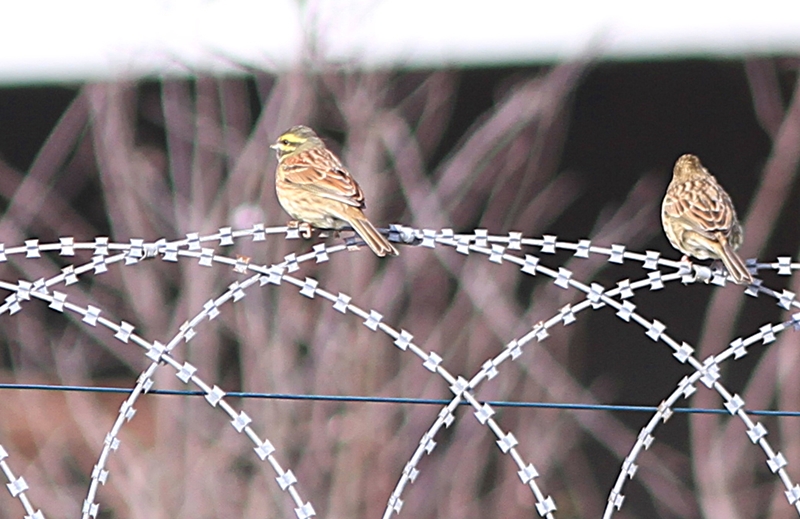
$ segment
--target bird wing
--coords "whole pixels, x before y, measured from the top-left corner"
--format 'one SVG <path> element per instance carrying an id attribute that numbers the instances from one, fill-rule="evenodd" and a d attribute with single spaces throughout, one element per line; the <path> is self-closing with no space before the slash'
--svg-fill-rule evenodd
<path id="1" fill-rule="evenodd" d="M 731 232 L 735 219 L 735 215 L 731 201 L 728 195 L 715 181 L 708 179 L 692 179 L 692 180 L 671 186 L 669 200 L 665 202 L 664 210 L 671 216 L 680 220 L 695 231 L 712 238 L 718 232 L 726 236 Z"/>
<path id="2" fill-rule="evenodd" d="M 285 158 L 281 164 L 286 181 L 298 185 L 322 197 L 338 201 L 356 207 L 365 208 L 364 195 L 360 187 L 334 154 L 326 149 L 310 149 Z"/>

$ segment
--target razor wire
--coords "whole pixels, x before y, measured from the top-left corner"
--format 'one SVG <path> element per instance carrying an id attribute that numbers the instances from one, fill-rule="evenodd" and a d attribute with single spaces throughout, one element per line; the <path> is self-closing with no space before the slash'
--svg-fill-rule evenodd
<path id="1" fill-rule="evenodd" d="M 377 310 L 357 307 L 350 295 L 328 292 L 313 278 L 300 279 L 291 275 L 305 262 L 325 263 L 330 256 L 358 245 L 353 237 L 338 245 L 316 244 L 308 254 L 288 254 L 282 262 L 270 266 L 252 265 L 245 258 L 220 255 L 202 244 L 216 241 L 220 247 L 234 245 L 234 240 L 247 237 L 263 242 L 268 235 L 284 235 L 288 239 L 299 238 L 298 230 L 257 224 L 251 229 L 234 231 L 228 226 L 209 236 L 190 232 L 183 240 L 147 242 L 136 238 L 127 243 L 113 243 L 106 237 L 98 237 L 92 242 L 77 242 L 71 237 L 60 238 L 58 243 L 39 243 L 37 239 L 26 240 L 23 245 L 7 248 L 0 243 L 0 263 L 13 254 L 38 259 L 45 252 L 57 252 L 62 256 L 74 256 L 76 250 L 93 250 L 91 261 L 79 266 L 69 265 L 59 275 L 34 281 L 0 282 L 0 287 L 11 292 L 0 307 L 0 314 L 13 315 L 23 309 L 22 302 L 37 299 L 48 302 L 51 310 L 76 313 L 87 326 L 101 325 L 112 330 L 116 339 L 140 346 L 152 363 L 141 373 L 105 439 L 82 509 L 84 519 L 97 515 L 96 493 L 109 477 L 105 464 L 112 452 L 119 448 L 118 432 L 135 414 L 134 402 L 153 386 L 152 376 L 161 363 L 169 364 L 182 382 L 196 385 L 212 407 L 222 408 L 231 419 L 232 427 L 250 438 L 260 459 L 271 463 L 281 489 L 292 497 L 298 519 L 316 515 L 310 501 L 303 501 L 295 487 L 298 482 L 291 470 L 283 470 L 274 455 L 277 449 L 266 439 L 262 440 L 249 425 L 253 422 L 244 411 L 238 412 L 226 402 L 224 390 L 201 379 L 193 365 L 177 360 L 172 353 L 181 341 L 188 343 L 204 320 L 217 318 L 221 305 L 238 302 L 254 284 L 281 286 L 283 281 L 298 288 L 301 295 L 313 299 L 318 295 L 332 303 L 334 310 L 358 316 L 369 329 L 387 334 L 401 351 L 415 353 L 426 369 L 442 377 L 454 395 L 424 435 L 403 470 L 397 485 L 389 498 L 383 518 L 400 512 L 404 489 L 418 477 L 420 460 L 436 448 L 435 434 L 454 423 L 454 409 L 465 402 L 473 407 L 476 420 L 492 432 L 502 453 L 510 456 L 518 467 L 520 479 L 534 494 L 538 515 L 552 519 L 556 506 L 552 498 L 544 494 L 534 480 L 540 475 L 532 463 L 526 463 L 516 448 L 519 443 L 511 431 L 505 432 L 495 420 L 492 405 L 478 401 L 473 392 L 483 381 L 494 379 L 505 360 L 519 358 L 525 345 L 535 339 L 540 342 L 548 337 L 548 329 L 560 323 L 566 326 L 574 322 L 581 310 L 611 307 L 622 320 L 639 324 L 650 339 L 668 344 L 677 360 L 695 368 L 659 406 L 648 424 L 642 429 L 608 497 L 604 519 L 622 507 L 624 481 L 636 474 L 636 456 L 653 443 L 655 427 L 673 414 L 673 406 L 682 395 L 686 399 L 695 391 L 698 380 L 724 398 L 726 409 L 745 423 L 750 441 L 759 445 L 767 456 L 767 464 L 785 485 L 787 501 L 800 512 L 800 486 L 793 484 L 785 470 L 787 462 L 782 453 L 774 451 L 765 438 L 766 428 L 747 417 L 741 397 L 730 393 L 719 381 L 719 364 L 729 358 L 740 359 L 755 342 L 771 343 L 782 330 L 800 327 L 800 314 L 795 314 L 789 322 L 763 325 L 757 334 L 734 340 L 726 350 L 701 362 L 694 358 L 691 346 L 670 338 L 663 323 L 643 317 L 629 300 L 634 291 L 645 287 L 657 291 L 669 282 L 726 284 L 724 273 L 710 268 L 661 258 L 657 251 L 629 252 L 623 245 L 595 246 L 589 240 L 561 241 L 549 234 L 539 239 L 522 237 L 522 233 L 512 232 L 506 236 L 490 235 L 486 229 L 477 229 L 471 234 L 457 234 L 450 230 L 414 229 L 397 224 L 389 227 L 390 240 L 433 249 L 437 244 L 455 248 L 461 254 L 477 253 L 496 265 L 506 261 L 517 265 L 526 275 L 543 274 L 561 289 L 575 289 L 586 296 L 582 301 L 562 307 L 556 315 L 533 326 L 532 331 L 507 343 L 499 354 L 485 362 L 472 378 L 452 374 L 441 365 L 443 357 L 415 346 L 411 332 L 389 326 Z M 225 265 L 240 273 L 254 272 L 246 281 L 233 283 L 220 296 L 211 299 L 166 342 L 148 341 L 134 333 L 134 326 L 124 321 L 117 323 L 99 316 L 102 310 L 91 305 L 81 306 L 68 302 L 66 293 L 47 290 L 57 284 L 77 284 L 79 275 L 100 275 L 116 264 L 128 266 L 159 255 L 166 263 L 194 257 L 201 266 Z M 560 250 L 572 251 L 577 258 L 588 258 L 590 254 L 605 255 L 610 263 L 639 262 L 650 273 L 638 281 L 622 280 L 611 290 L 595 282 L 589 286 L 572 278 L 572 272 L 563 267 L 549 268 L 539 256 L 511 254 L 524 246 L 539 248 L 543 256 Z M 20 500 L 28 517 L 42 519 L 44 515 L 32 507 L 24 492 L 28 488 L 22 476 L 16 479 L 5 461 L 9 454 L 0 445 L 0 462 L 12 496 Z M 778 300 L 778 305 L 787 310 L 800 307 L 793 293 L 786 290 L 780 293 L 763 286 L 759 279 L 745 291 L 751 297 L 763 293 Z M 779 257 L 775 263 L 746 262 L 750 270 L 772 269 L 784 276 L 800 268 L 787 257 Z M 664 275 L 659 266 L 678 270 Z"/>
<path id="2" fill-rule="evenodd" d="M 607 304 L 617 310 L 616 315 L 624 321 L 635 322 L 646 329 L 646 335 L 654 341 L 663 341 L 674 350 L 673 355 L 682 363 L 689 362 L 696 371 L 692 377 L 684 377 L 674 395 L 662 402 L 653 418 L 640 433 L 631 453 L 625 460 L 616 483 L 608 498 L 604 518 L 610 517 L 621 507 L 625 497 L 621 492 L 626 476 L 632 478 L 636 471 L 635 460 L 641 450 L 649 448 L 654 439 L 651 433 L 660 420 L 666 421 L 672 414 L 671 407 L 679 395 L 690 396 L 696 389 L 693 384 L 699 379 L 722 396 L 730 413 L 739 416 L 748 428 L 748 436 L 764 450 L 770 470 L 778 475 L 785 487 L 787 500 L 800 512 L 800 485 L 793 485 L 785 470 L 787 462 L 782 454 L 773 450 L 765 438 L 767 431 L 761 423 L 754 424 L 744 412 L 744 401 L 739 395 L 730 393 L 719 381 L 719 363 L 732 355 L 737 359 L 745 355 L 747 346 L 762 339 L 765 344 L 775 340 L 775 334 L 789 327 L 798 327 L 800 314 L 796 314 L 790 322 L 777 325 L 764 325 L 757 333 L 745 340 L 737 339 L 723 352 L 700 363 L 692 356 L 693 350 L 685 341 L 679 344 L 665 333 L 666 326 L 658 320 L 650 321 L 634 311 L 636 306 L 625 300 L 633 296 L 633 291 L 647 286 L 651 290 L 663 289 L 665 282 L 680 280 L 686 283 L 701 280 L 724 286 L 726 281 L 722 271 L 662 259 L 657 251 L 648 251 L 644 254 L 626 252 L 623 245 L 613 245 L 609 248 L 592 246 L 590 240 L 582 240 L 576 244 L 558 241 L 556 236 L 546 234 L 541 240 L 520 238 L 519 233 L 510 233 L 508 237 L 488 237 L 486 230 L 476 230 L 474 235 L 453 236 L 448 229 L 439 236 L 429 231 L 423 231 L 423 246 L 434 247 L 437 241 L 452 246 L 465 255 L 473 250 L 489 257 L 489 261 L 498 264 L 505 260 L 515 263 L 527 274 L 534 275 L 538 272 L 552 278 L 555 285 L 565 289 L 573 287 L 587 294 L 587 299 L 575 305 L 568 304 L 549 320 L 538 323 L 531 332 L 508 343 L 502 353 L 484 363 L 481 369 L 464 387 L 474 388 L 479 382 L 497 376 L 497 366 L 509 357 L 515 360 L 521 353 L 521 347 L 535 337 L 540 342 L 548 336 L 547 329 L 559 323 L 566 326 L 576 321 L 575 314 L 589 307 L 596 310 Z M 619 281 L 617 288 L 606 292 L 600 284 L 593 283 L 591 287 L 572 279 L 572 272 L 562 267 L 557 271 L 541 265 L 539 257 L 526 255 L 524 260 L 506 252 L 501 244 L 506 244 L 508 249 L 519 249 L 523 245 L 537 246 L 546 254 L 554 254 L 557 249 L 572 250 L 577 257 L 588 257 L 589 253 L 608 255 L 611 263 L 621 263 L 626 259 L 642 262 L 645 269 L 654 269 L 646 278 L 632 283 L 628 280 Z M 775 297 L 782 308 L 800 307 L 793 293 L 785 290 L 780 294 L 766 288 L 758 281 L 746 290 L 750 296 L 761 291 Z M 543 503 L 540 499 L 537 503 L 537 510 L 542 517 L 556 509 L 551 502 Z M 792 265 L 786 258 L 779 258 L 778 273 L 790 273 Z M 523 482 L 538 475 L 532 467 L 517 472 Z M 480 423 L 495 412 L 486 404 L 481 413 L 475 412 Z M 678 267 L 678 272 L 664 275 L 656 266 Z M 619 295 L 622 302 L 612 298 Z M 763 265 L 754 264 L 756 270 Z M 401 477 L 400 492 L 404 483 Z"/>

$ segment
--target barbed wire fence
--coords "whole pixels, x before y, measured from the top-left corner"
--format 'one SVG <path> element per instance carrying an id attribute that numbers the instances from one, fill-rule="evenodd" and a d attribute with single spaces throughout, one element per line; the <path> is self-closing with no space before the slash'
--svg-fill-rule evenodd
<path id="1" fill-rule="evenodd" d="M 658 426 L 672 416 L 676 402 L 689 398 L 701 385 L 720 394 L 726 410 L 745 424 L 746 439 L 762 448 L 768 467 L 784 487 L 787 503 L 800 514 L 800 488 L 786 472 L 788 460 L 767 441 L 767 428 L 747 415 L 745 400 L 720 382 L 720 369 L 723 363 L 744 357 L 751 346 L 771 344 L 782 331 L 800 328 L 800 311 L 784 322 L 766 323 L 755 333 L 734 339 L 725 350 L 702 360 L 695 357 L 692 345 L 669 334 L 665 322 L 644 315 L 633 302 L 636 290 L 662 290 L 671 283 L 710 283 L 724 288 L 727 273 L 707 267 L 662 258 L 658 251 L 631 252 L 624 245 L 596 246 L 590 240 L 562 241 L 551 235 L 532 239 L 514 231 L 503 237 L 480 228 L 469 234 L 392 225 L 389 234 L 391 241 L 427 248 L 449 247 L 459 254 L 475 254 L 492 264 L 512 263 L 523 275 L 547 277 L 553 285 L 583 298 L 562 308 L 556 314 L 533 325 L 531 331 L 510 340 L 473 375 L 454 374 L 443 365 L 443 356 L 416 345 L 412 332 L 386 323 L 381 312 L 344 293 L 326 289 L 313 277 L 301 275 L 306 263 L 322 264 L 357 245 L 353 239 L 338 245 L 317 244 L 307 254 L 288 254 L 280 264 L 253 265 L 248 258 L 223 254 L 237 240 L 298 239 L 297 230 L 259 225 L 243 231 L 226 227 L 211 235 L 192 233 L 178 241 L 131 239 L 129 243 L 112 242 L 105 236 L 90 242 L 77 242 L 71 237 L 62 237 L 58 243 L 41 243 L 33 238 L 18 246 L 0 246 L 0 262 L 14 256 L 33 261 L 48 253 L 68 258 L 90 250 L 91 261 L 66 265 L 59 274 L 34 280 L 2 281 L 0 287 L 10 292 L 0 307 L 0 315 L 13 316 L 42 301 L 54 312 L 73 314 L 85 326 L 107 328 L 121 344 L 137 346 L 150 363 L 137 378 L 104 441 L 92 474 L 82 511 L 82 518 L 98 517 L 97 493 L 110 477 L 107 461 L 120 447 L 119 433 L 135 416 L 137 399 L 152 389 L 158 367 L 170 367 L 180 381 L 201 391 L 209 405 L 227 414 L 234 431 L 245 435 L 253 444 L 254 456 L 272 468 L 278 487 L 291 498 L 297 518 L 304 519 L 316 515 L 310 496 L 301 495 L 302 482 L 280 462 L 281 453 L 264 432 L 260 436 L 249 413 L 227 402 L 225 390 L 182 357 L 180 346 L 208 330 L 203 324 L 219 317 L 224 306 L 237 303 L 254 290 L 296 290 L 306 298 L 327 301 L 342 319 L 358 318 L 368 330 L 388 336 L 390 343 L 407 355 L 415 355 L 424 368 L 442 379 L 453 395 L 424 433 L 399 475 L 395 489 L 388 495 L 384 519 L 400 513 L 409 487 L 425 467 L 420 461 L 437 447 L 437 435 L 456 421 L 455 411 L 464 401 L 473 408 L 474 418 L 493 435 L 498 449 L 515 463 L 520 482 L 532 492 L 538 515 L 553 519 L 558 505 L 546 492 L 546 478 L 519 451 L 520 440 L 494 419 L 495 408 L 476 397 L 479 386 L 499 376 L 506 362 L 513 362 L 549 336 L 550 328 L 574 324 L 586 310 L 611 311 L 624 322 L 639 327 L 648 338 L 669 348 L 675 360 L 693 370 L 679 381 L 673 391 L 663 399 L 631 447 L 608 494 L 603 518 L 611 518 L 625 503 L 624 486 L 637 473 L 639 454 L 653 444 Z M 69 287 L 117 268 L 130 268 L 155 259 L 168 263 L 195 261 L 202 267 L 232 269 L 242 277 L 211 298 L 166 342 L 149 340 L 136 332 L 136 325 L 104 316 L 103 307 L 72 303 Z M 575 258 L 604 257 L 610 264 L 634 263 L 647 274 L 635 280 L 622 279 L 612 288 L 580 280 L 567 268 L 546 261 L 558 250 L 571 252 Z M 19 501 L 27 518 L 43 519 L 46 515 L 31 502 L 26 493 L 29 488 L 23 476 L 15 475 L 10 454 L 0 443 L 0 462 L 11 496 Z M 775 300 L 779 307 L 791 313 L 800 307 L 794 292 L 772 290 L 759 279 L 744 292 L 753 297 L 764 295 Z M 779 275 L 790 275 L 800 264 L 781 256 L 773 263 L 746 262 L 751 271 L 774 270 Z"/>

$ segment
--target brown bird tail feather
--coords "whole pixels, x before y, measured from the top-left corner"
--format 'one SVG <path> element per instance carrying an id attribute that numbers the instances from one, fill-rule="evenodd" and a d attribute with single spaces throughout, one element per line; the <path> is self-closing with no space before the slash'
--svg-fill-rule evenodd
<path id="1" fill-rule="evenodd" d="M 366 218 L 351 217 L 349 222 L 358 235 L 365 241 L 370 248 L 377 256 L 382 257 L 386 256 L 387 254 L 395 256 L 399 254 L 396 248 L 381 234 L 377 230 Z"/>
<path id="2" fill-rule="evenodd" d="M 749 285 L 753 283 L 753 278 L 741 258 L 727 242 L 723 240 L 721 244 L 723 253 L 719 255 L 723 263 L 735 282 L 741 285 Z"/>

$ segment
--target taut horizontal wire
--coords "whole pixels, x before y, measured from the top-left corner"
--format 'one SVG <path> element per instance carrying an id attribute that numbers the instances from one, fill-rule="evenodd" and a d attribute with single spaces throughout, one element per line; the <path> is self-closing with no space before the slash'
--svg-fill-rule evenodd
<path id="1" fill-rule="evenodd" d="M 417 398 L 322 395 L 315 394 L 309 395 L 278 393 L 238 392 L 226 392 L 226 396 L 240 398 L 287 400 L 320 401 L 367 403 L 385 403 L 427 405 L 447 405 L 451 401 L 444 399 L 427 399 Z M 480 401 L 494 407 L 508 407 L 598 411 L 633 412 L 656 412 L 659 407 L 652 406 L 566 403 L 502 401 Z M 99 386 L 90 386 L 0 383 L 0 389 L 59 391 L 125 394 L 131 393 L 131 388 Z M 787 417 L 800 417 L 800 411 L 770 410 L 745 410 L 748 415 Z M 676 413 L 693 414 L 730 414 L 727 410 L 707 408 L 673 407 L 672 411 Z M 205 396 L 204 391 L 151 389 L 147 394 L 156 395 L 193 396 Z M 460 405 L 469 405 L 466 401 Z"/>

